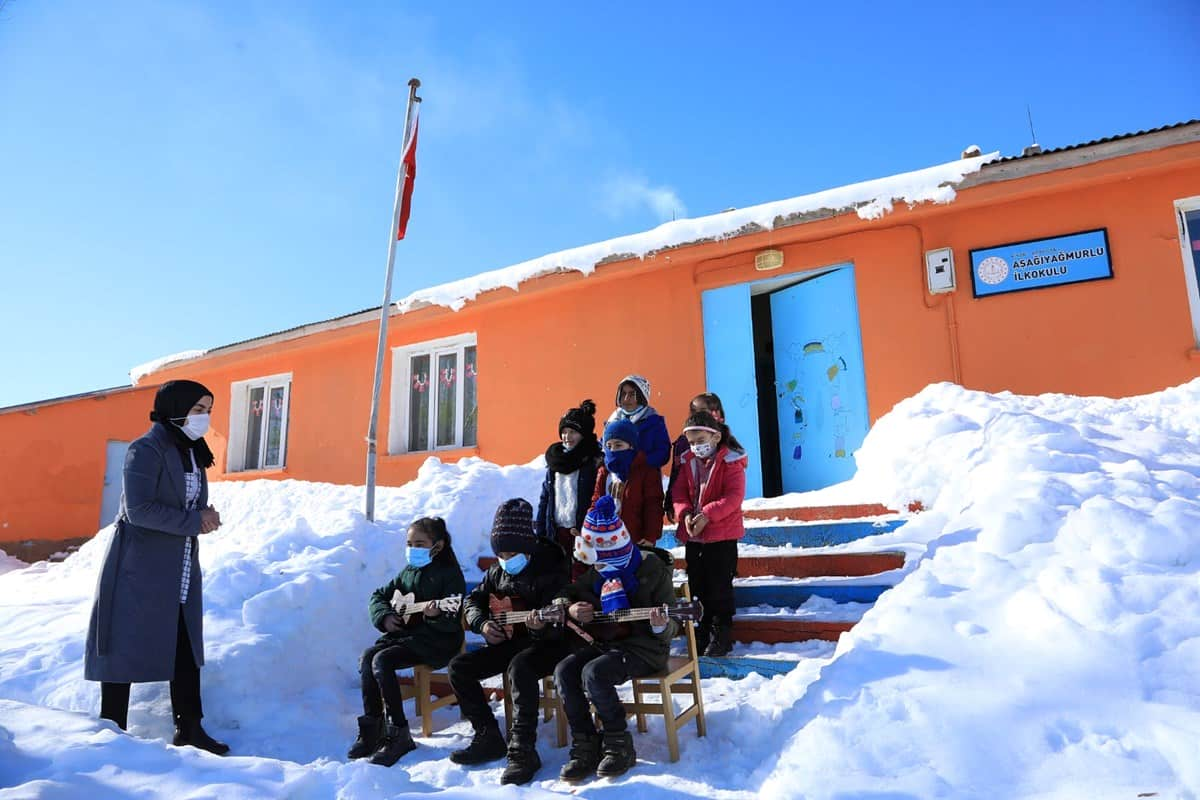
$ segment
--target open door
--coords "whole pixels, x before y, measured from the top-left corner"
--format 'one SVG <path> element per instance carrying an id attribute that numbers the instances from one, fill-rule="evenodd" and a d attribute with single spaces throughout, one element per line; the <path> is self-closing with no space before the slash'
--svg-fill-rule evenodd
<path id="1" fill-rule="evenodd" d="M 773 342 L 782 488 L 784 492 L 811 491 L 849 479 L 855 473 L 854 451 L 860 447 L 869 427 L 862 347 L 852 267 L 842 267 L 770 294 L 771 329 Z"/>

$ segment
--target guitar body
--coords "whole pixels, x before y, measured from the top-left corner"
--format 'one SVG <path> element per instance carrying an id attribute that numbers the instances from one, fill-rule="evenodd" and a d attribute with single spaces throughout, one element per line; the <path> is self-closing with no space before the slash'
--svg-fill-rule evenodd
<path id="1" fill-rule="evenodd" d="M 413 627 L 420 623 L 423 614 L 419 612 L 413 612 L 403 611 L 402 609 L 410 608 L 417 602 L 413 593 L 407 593 L 398 597 L 394 596 L 392 602 L 393 609 L 397 609 L 397 614 L 400 618 L 402 623 L 405 627 Z"/>
<path id="2" fill-rule="evenodd" d="M 632 624 L 625 622 L 610 622 L 583 626 L 583 628 L 598 641 L 609 642 L 628 638 L 632 632 Z"/>
<path id="3" fill-rule="evenodd" d="M 513 598 L 509 596 L 502 597 L 492 594 L 488 599 L 490 616 L 494 619 L 498 619 L 504 613 L 516 611 L 526 611 L 530 610 L 527 603 L 520 597 Z M 528 632 L 523 622 L 513 625 L 501 625 L 509 639 Z"/>

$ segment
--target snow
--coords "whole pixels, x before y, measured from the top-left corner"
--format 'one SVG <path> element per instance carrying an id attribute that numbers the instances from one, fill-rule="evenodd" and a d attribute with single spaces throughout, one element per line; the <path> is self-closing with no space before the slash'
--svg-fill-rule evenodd
<path id="1" fill-rule="evenodd" d="M 927 509 L 897 531 L 845 546 L 904 549 L 907 575 L 873 605 L 837 609 L 862 620 L 835 645 L 739 645 L 738 654 L 799 660 L 785 676 L 704 680 L 708 736 L 681 731 L 681 762 L 668 764 L 661 720 L 634 736 L 640 762 L 624 779 L 587 784 L 581 792 L 651 798 L 1130 798 L 1157 791 L 1157 797 L 1194 798 L 1200 793 L 1200 676 L 1200 385 L 1198 381 L 1158 393 L 1124 400 L 981 393 L 946 384 L 928 387 L 877 421 L 858 454 L 853 490 L 890 505 L 919 498 Z M 555 777 L 567 757 L 543 725 L 539 750 L 545 765 L 528 788 L 499 788 L 501 762 L 471 769 L 453 765 L 445 755 L 466 742 L 470 731 L 452 708 L 437 713 L 434 734 L 391 770 L 344 760 L 358 710 L 356 657 L 376 637 L 365 616 L 366 596 L 403 566 L 403 530 L 419 514 L 444 515 L 469 578 L 478 576 L 474 560 L 489 553 L 487 533 L 495 506 L 509 495 L 535 498 L 541 463 L 501 467 L 474 458 L 447 465 L 430 458 L 412 484 L 379 490 L 376 525 L 363 519 L 361 488 L 289 481 L 213 484 L 213 500 L 226 523 L 202 541 L 208 662 L 203 672 L 207 727 L 234 748 L 228 759 L 171 746 L 167 684 L 137 685 L 133 693 L 130 736 L 96 720 L 98 687 L 82 680 L 82 647 L 93 587 L 110 528 L 61 563 L 41 562 L 0 575 L 0 797 L 240 797 L 361 798 L 404 795 L 551 797 L 573 792 Z M 801 613 L 834 611 L 816 597 Z"/>
<path id="2" fill-rule="evenodd" d="M 206 350 L 188 350 L 158 358 L 151 361 L 132 367 L 129 372 L 131 385 L 137 385 L 144 377 L 169 365 L 202 357 L 209 351 Z"/>
<path id="3" fill-rule="evenodd" d="M 395 304 L 402 313 L 429 305 L 440 305 L 458 311 L 481 293 L 504 287 L 517 291 L 521 284 L 538 277 L 573 270 L 589 276 L 606 258 L 642 258 L 665 249 L 702 240 L 727 238 L 753 225 L 770 231 L 778 219 L 825 210 L 841 211 L 853 209 L 863 220 L 878 220 L 893 210 L 895 200 L 912 206 L 924 202 L 944 204 L 953 201 L 956 195 L 953 186 L 1000 156 L 997 151 L 914 171 L 706 216 L 669 222 L 647 231 L 553 253 L 514 265 L 413 292 Z"/>
<path id="4" fill-rule="evenodd" d="M 21 569 L 27 566 L 25 562 L 9 555 L 0 549 L 0 575 L 10 572 L 14 570 Z"/>

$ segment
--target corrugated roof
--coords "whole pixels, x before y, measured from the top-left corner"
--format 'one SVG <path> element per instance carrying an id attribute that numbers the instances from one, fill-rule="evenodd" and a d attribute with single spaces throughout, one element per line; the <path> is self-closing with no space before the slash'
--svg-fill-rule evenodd
<path id="1" fill-rule="evenodd" d="M 1155 128 L 1115 135 L 1080 143 L 1042 150 L 1037 153 L 1009 156 L 1001 158 L 984 166 L 983 171 L 998 164 L 1025 159 L 1030 159 L 1042 156 L 1121 140 L 1180 128 L 1195 124 L 1200 124 L 1200 119 L 1192 119 Z"/>

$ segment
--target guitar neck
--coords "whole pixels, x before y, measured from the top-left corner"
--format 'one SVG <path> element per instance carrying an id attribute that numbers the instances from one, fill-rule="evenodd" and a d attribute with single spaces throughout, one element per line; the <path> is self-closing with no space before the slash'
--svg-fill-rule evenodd
<path id="1" fill-rule="evenodd" d="M 624 609 L 609 613 L 595 613 L 591 624 L 618 623 L 648 620 L 651 614 L 661 609 L 657 608 L 646 608 Z"/>
<path id="2" fill-rule="evenodd" d="M 503 625 L 512 625 L 526 623 L 531 617 L 535 615 L 536 611 L 507 611 L 495 615 L 491 618 L 498 624 Z"/>

